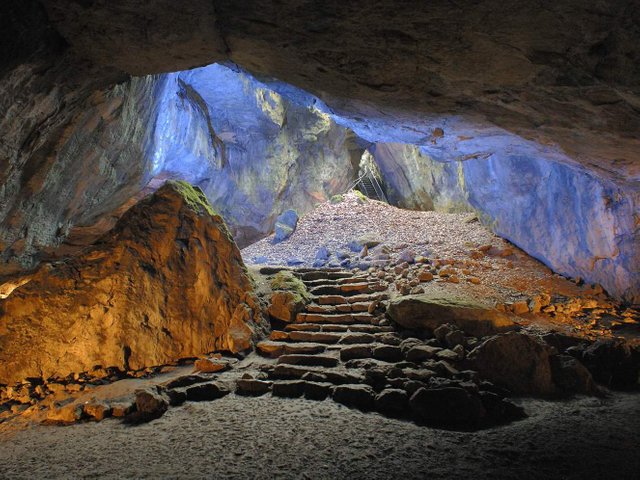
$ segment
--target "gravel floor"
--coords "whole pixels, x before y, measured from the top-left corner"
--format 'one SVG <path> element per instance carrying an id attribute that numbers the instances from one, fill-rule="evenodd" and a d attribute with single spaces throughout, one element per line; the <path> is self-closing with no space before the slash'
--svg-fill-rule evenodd
<path id="1" fill-rule="evenodd" d="M 317 402 L 271 398 L 241 398 L 231 395 L 213 402 L 191 403 L 170 410 L 162 418 L 138 427 L 127 427 L 115 420 L 72 425 L 67 427 L 39 426 L 24 431 L 0 433 L 0 477 L 15 479 L 52 478 L 253 478 L 372 479 L 413 478 L 622 479 L 640 479 L 640 396 L 630 394 L 617 394 L 607 401 L 586 398 L 565 402 L 523 401 L 530 418 L 507 426 L 473 433 L 465 433 L 437 430 L 348 409 L 331 401 Z"/>

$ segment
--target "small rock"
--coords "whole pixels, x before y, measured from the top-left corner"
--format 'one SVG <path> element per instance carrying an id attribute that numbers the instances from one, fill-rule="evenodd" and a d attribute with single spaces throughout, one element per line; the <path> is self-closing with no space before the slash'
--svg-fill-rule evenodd
<path id="1" fill-rule="evenodd" d="M 199 371 L 205 373 L 213 373 L 223 371 L 229 368 L 229 362 L 223 360 L 207 358 L 203 358 L 195 361 L 194 366 L 196 371 Z"/>
<path id="2" fill-rule="evenodd" d="M 464 333 L 460 330 L 454 330 L 447 333 L 444 340 L 447 346 L 452 349 L 457 346 L 465 344 L 465 337 Z"/>
<path id="3" fill-rule="evenodd" d="M 73 423 L 81 419 L 83 412 L 83 408 L 82 404 L 74 403 L 70 403 L 50 411 L 47 417 L 47 421 L 54 423 L 61 423 L 66 424 Z"/>
<path id="4" fill-rule="evenodd" d="M 387 345 L 381 345 L 373 348 L 372 352 L 373 358 L 383 361 L 388 362 L 398 362 L 403 360 L 403 356 L 401 348 L 397 346 Z"/>
<path id="5" fill-rule="evenodd" d="M 304 395 L 306 399 L 312 400 L 316 400 L 321 401 L 325 399 L 330 395 L 332 384 L 325 382 L 315 382 L 305 381 L 304 388 Z"/>
<path id="6" fill-rule="evenodd" d="M 165 394 L 168 398 L 171 406 L 178 406 L 183 404 L 187 400 L 187 396 L 185 390 L 180 388 L 181 389 L 172 389 L 166 390 Z"/>
<path id="7" fill-rule="evenodd" d="M 225 386 L 216 382 L 207 383 L 196 385 L 186 389 L 187 400 L 192 401 L 209 401 L 221 398 L 230 393 L 230 390 Z"/>
<path id="8" fill-rule="evenodd" d="M 124 417 L 132 413 L 135 409 L 135 405 L 134 401 L 129 403 L 117 403 L 111 405 L 112 413 L 112 417 Z"/>
<path id="9" fill-rule="evenodd" d="M 274 396 L 290 398 L 296 398 L 301 396 L 304 394 L 305 386 L 307 382 L 300 380 L 286 380 L 273 383 L 272 392 Z"/>
<path id="10" fill-rule="evenodd" d="M 84 414 L 96 420 L 96 421 L 100 421 L 107 417 L 111 416 L 112 412 L 110 407 L 104 403 L 100 402 L 92 402 L 84 404 L 83 409 Z"/>
<path id="11" fill-rule="evenodd" d="M 368 345 L 353 345 L 355 346 L 346 347 L 340 350 L 340 358 L 342 361 L 346 361 L 354 359 L 372 358 L 372 348 Z"/>
<path id="12" fill-rule="evenodd" d="M 385 389 L 375 397 L 375 404 L 376 410 L 391 416 L 401 416 L 406 415 L 409 403 L 409 398 L 405 390 L 398 389 Z"/>
<path id="13" fill-rule="evenodd" d="M 529 307 L 528 302 L 523 300 L 523 301 L 514 302 L 511 306 L 511 309 L 514 314 L 519 315 L 529 313 Z"/>
<path id="14" fill-rule="evenodd" d="M 477 428 L 486 413 L 479 397 L 471 395 L 463 388 L 448 387 L 432 389 L 420 388 L 410 397 L 410 406 L 417 420 L 428 424 L 452 428 Z"/>
<path id="15" fill-rule="evenodd" d="M 563 392 L 569 394 L 587 394 L 594 393 L 596 388 L 591 374 L 588 369 L 572 356 L 568 355 L 555 355 L 551 357 L 551 365 L 553 380 L 557 387 Z"/>
<path id="16" fill-rule="evenodd" d="M 169 405 L 169 401 L 167 397 L 161 394 L 154 388 L 135 391 L 135 398 L 136 410 L 127 416 L 124 420 L 128 423 L 140 423 L 147 422 L 160 417 L 168 410 Z"/>
<path id="17" fill-rule="evenodd" d="M 459 360 L 459 355 L 455 352 L 449 349 L 444 349 L 436 353 L 436 358 L 447 361 L 454 362 Z"/>
<path id="18" fill-rule="evenodd" d="M 418 344 L 410 348 L 406 353 L 406 359 L 411 362 L 421 362 L 433 358 L 442 348 L 425 345 Z"/>
<path id="19" fill-rule="evenodd" d="M 364 385 L 338 385 L 333 392 L 333 399 L 337 402 L 350 407 L 354 407 L 365 411 L 372 410 L 375 403 L 375 392 L 370 386 Z"/>
<path id="20" fill-rule="evenodd" d="M 429 282 L 433 280 L 434 279 L 434 275 L 428 270 L 421 270 L 418 276 L 418 280 L 421 282 Z"/>
<path id="21" fill-rule="evenodd" d="M 271 389 L 273 382 L 254 379 L 239 379 L 236 384 L 237 385 L 236 394 L 240 395 L 251 396 L 260 396 L 268 393 Z"/>
<path id="22" fill-rule="evenodd" d="M 298 215 L 295 210 L 289 209 L 276 218 L 275 231 L 273 243 L 279 243 L 287 239 L 292 235 L 296 228 L 298 220 Z"/>
<path id="23" fill-rule="evenodd" d="M 522 407 L 516 405 L 510 401 L 503 398 L 496 394 L 491 392 L 484 391 L 479 393 L 480 399 L 489 419 L 492 424 L 500 424 L 507 423 L 528 417 Z"/>
<path id="24" fill-rule="evenodd" d="M 325 261 L 325 262 L 329 259 L 331 254 L 327 247 L 323 246 L 317 250 L 315 257 L 316 260 L 321 261 Z"/>

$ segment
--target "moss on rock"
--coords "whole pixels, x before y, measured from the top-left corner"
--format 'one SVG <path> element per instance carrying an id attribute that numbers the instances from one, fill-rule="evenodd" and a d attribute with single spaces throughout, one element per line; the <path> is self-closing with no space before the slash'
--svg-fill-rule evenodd
<path id="1" fill-rule="evenodd" d="M 185 199 L 188 206 L 193 210 L 199 213 L 205 212 L 212 216 L 218 215 L 212 207 L 203 191 L 199 187 L 194 186 L 187 182 L 182 180 L 171 180 L 166 183 L 170 185 Z"/>

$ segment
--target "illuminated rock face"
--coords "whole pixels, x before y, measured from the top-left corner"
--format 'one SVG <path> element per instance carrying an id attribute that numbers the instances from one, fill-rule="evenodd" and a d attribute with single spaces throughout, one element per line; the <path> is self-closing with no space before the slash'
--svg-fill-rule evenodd
<path id="1" fill-rule="evenodd" d="M 240 351 L 250 348 L 261 318 L 252 285 L 237 248 L 220 217 L 213 212 L 205 199 L 185 183 L 169 183 L 128 211 L 120 220 L 115 228 L 84 253 L 76 258 L 41 268 L 31 279 L 0 303 L 0 383 L 9 384 L 27 377 L 65 376 L 73 372 L 89 371 L 96 365 L 134 370 L 216 350 Z"/>
<path id="2" fill-rule="evenodd" d="M 557 158 L 553 153 L 535 150 L 522 139 L 508 136 L 484 140 L 487 157 L 457 160 L 452 150 L 431 144 L 426 147 L 395 143 L 378 143 L 372 150 L 388 187 L 390 200 L 404 208 L 449 211 L 476 210 L 483 222 L 499 235 L 509 240 L 560 274 L 600 284 L 611 294 L 632 303 L 640 303 L 640 233 L 637 228 L 640 205 L 640 193 L 634 183 L 622 180 L 614 181 L 607 176 Z"/>
<path id="3" fill-rule="evenodd" d="M 328 114 L 310 106 L 293 102 L 270 89 L 247 74 L 219 65 L 210 66 L 162 76 L 163 87 L 157 97 L 158 113 L 153 123 L 153 142 L 152 149 L 153 173 L 177 176 L 200 186 L 227 223 L 238 245 L 243 247 L 268 235 L 273 229 L 276 217 L 289 208 L 294 208 L 300 214 L 310 211 L 314 205 L 348 189 L 355 176 L 363 149 L 355 144 L 355 136 L 348 130 L 337 125 Z"/>

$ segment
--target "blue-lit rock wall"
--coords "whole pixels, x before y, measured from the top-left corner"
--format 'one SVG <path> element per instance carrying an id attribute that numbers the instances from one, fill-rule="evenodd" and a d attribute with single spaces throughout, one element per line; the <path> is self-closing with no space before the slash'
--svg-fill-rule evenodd
<path id="1" fill-rule="evenodd" d="M 512 147 L 513 154 L 508 154 L 506 148 L 485 158 L 472 158 L 465 160 L 435 161 L 418 146 L 394 143 L 378 143 L 371 149 L 385 180 L 390 200 L 404 208 L 455 211 L 475 210 L 483 221 L 497 234 L 509 240 L 560 274 L 599 283 L 611 294 L 633 303 L 640 303 L 640 194 L 632 182 L 615 182 L 595 172 Z"/>
<path id="2" fill-rule="evenodd" d="M 635 303 L 640 303 L 640 194 L 631 185 L 617 184 L 579 168 L 542 158 L 507 156 L 463 162 L 464 183 L 470 204 L 485 215 L 485 220 L 497 234 L 510 240 L 531 255 L 541 260 L 556 272 L 572 277 L 581 277 L 587 281 L 600 283 L 609 293 Z"/>
<path id="3" fill-rule="evenodd" d="M 337 125 L 328 115 L 310 106 L 287 100 L 246 74 L 218 65 L 205 67 L 164 76 L 164 88 L 159 98 L 159 114 L 154 124 L 153 173 L 181 177 L 201 187 L 215 207 L 226 220 L 238 244 L 244 246 L 269 234 L 272 230 L 276 217 L 285 210 L 292 208 L 303 214 L 334 194 L 344 192 L 355 177 L 361 151 L 350 131 Z"/>
<path id="4" fill-rule="evenodd" d="M 473 211 L 466 196 L 462 179 L 462 164 L 458 162 L 438 162 L 422 152 L 418 146 L 398 143 L 378 143 L 369 148 L 383 176 L 388 200 L 392 204 L 403 208 L 415 210 L 432 210 L 449 213 L 456 213 Z"/>
<path id="5" fill-rule="evenodd" d="M 474 121 L 454 116 L 406 118 L 393 122 L 377 116 L 367 119 L 337 115 L 336 121 L 375 145 L 369 147 L 383 175 L 391 202 L 405 208 L 447 211 L 475 210 L 486 225 L 499 235 L 507 239 L 560 274 L 600 284 L 613 296 L 640 305 L 640 179 L 624 177 L 617 172 L 589 166 L 576 162 L 571 155 L 555 146 L 520 137 L 481 121 Z"/>

